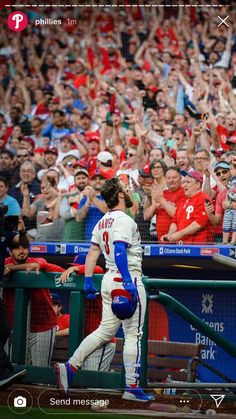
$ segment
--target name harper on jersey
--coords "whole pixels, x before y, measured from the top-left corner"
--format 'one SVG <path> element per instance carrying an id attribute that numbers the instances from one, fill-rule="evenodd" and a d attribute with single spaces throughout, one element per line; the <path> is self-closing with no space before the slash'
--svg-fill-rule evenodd
<path id="1" fill-rule="evenodd" d="M 106 218 L 108 219 L 103 219 L 99 221 L 98 226 L 98 230 L 104 229 L 111 228 L 114 221 L 114 218 Z"/>

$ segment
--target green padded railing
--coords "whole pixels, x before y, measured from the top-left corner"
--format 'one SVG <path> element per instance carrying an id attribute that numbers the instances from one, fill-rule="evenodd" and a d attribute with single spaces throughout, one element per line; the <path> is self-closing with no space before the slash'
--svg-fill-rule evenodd
<path id="1" fill-rule="evenodd" d="M 29 289 L 36 288 L 47 288 L 57 291 L 59 290 L 70 291 L 70 322 L 69 345 L 69 357 L 83 340 L 84 308 L 83 277 L 74 274 L 70 277 L 68 282 L 63 285 L 58 283 L 57 278 L 61 275 L 58 273 L 46 273 L 40 272 L 38 276 L 34 271 L 27 275 L 23 272 L 18 272 L 12 274 L 8 281 L 0 281 L 0 287 L 7 288 L 15 288 L 15 300 L 14 317 L 12 362 L 16 365 L 16 369 L 20 369 L 23 365 L 27 370 L 27 374 L 24 383 L 38 382 L 56 385 L 56 379 L 52 368 L 47 367 L 25 366 L 26 341 L 27 325 L 27 307 L 30 296 Z M 115 389 L 124 387 L 124 378 L 122 374 L 118 372 L 100 372 L 79 370 L 73 382 L 76 386 L 97 387 Z M 94 275 L 94 284 L 99 291 L 101 288 L 102 275 Z"/>

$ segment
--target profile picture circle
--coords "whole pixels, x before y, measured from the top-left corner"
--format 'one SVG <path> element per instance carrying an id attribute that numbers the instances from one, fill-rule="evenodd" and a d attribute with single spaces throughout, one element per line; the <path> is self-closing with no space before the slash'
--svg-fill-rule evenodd
<path id="1" fill-rule="evenodd" d="M 23 31 L 26 27 L 28 23 L 28 17 L 23 12 L 18 11 L 11 13 L 8 17 L 7 22 L 10 29 L 16 32 Z"/>

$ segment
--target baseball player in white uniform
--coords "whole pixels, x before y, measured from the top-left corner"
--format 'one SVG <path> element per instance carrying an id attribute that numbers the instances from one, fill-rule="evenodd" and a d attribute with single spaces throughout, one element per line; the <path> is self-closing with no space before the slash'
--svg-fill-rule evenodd
<path id="1" fill-rule="evenodd" d="M 84 284 L 84 291 L 87 298 L 96 298 L 97 290 L 93 287 L 92 276 L 98 258 L 103 251 L 106 262 L 107 271 L 102 280 L 101 292 L 103 309 L 101 322 L 98 328 L 85 338 L 66 364 L 57 363 L 54 368 L 57 375 L 59 388 L 68 395 L 68 390 L 76 370 L 82 367 L 87 357 L 93 352 L 110 340 L 116 334 L 122 322 L 125 340 L 123 356 L 126 378 L 126 386 L 123 399 L 145 402 L 153 400 L 154 396 L 145 393 L 139 385 L 140 372 L 141 344 L 142 331 L 146 307 L 146 295 L 142 280 L 142 271 L 141 267 L 142 257 L 139 233 L 136 222 L 126 214 L 127 208 L 133 206 L 132 197 L 127 187 L 120 182 L 116 177 L 105 182 L 101 194 L 106 202 L 109 210 L 97 224 L 93 231 L 90 249 L 86 261 Z M 113 313 L 112 306 L 113 300 L 111 294 L 119 290 L 128 291 L 129 295 L 137 302 L 137 306 L 131 318 L 122 321 Z"/>

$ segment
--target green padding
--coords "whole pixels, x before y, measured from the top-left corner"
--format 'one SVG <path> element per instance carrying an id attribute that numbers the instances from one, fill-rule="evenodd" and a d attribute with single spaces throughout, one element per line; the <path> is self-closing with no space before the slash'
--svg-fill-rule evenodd
<path id="1" fill-rule="evenodd" d="M 102 372 L 94 371 L 80 370 L 76 372 L 72 385 L 73 386 L 78 387 L 82 387 L 118 389 L 121 387 L 121 373 L 117 372 Z M 53 368 L 47 367 L 40 367 L 20 365 L 14 365 L 15 370 L 17 371 L 23 368 L 27 368 L 27 374 L 22 383 L 28 384 L 37 382 L 50 384 L 56 386 L 57 383 Z"/>

